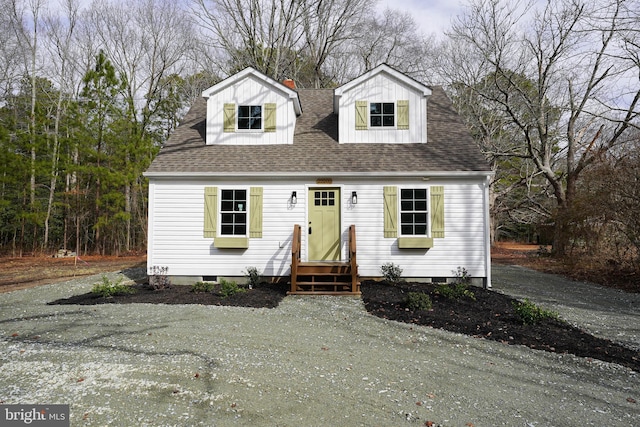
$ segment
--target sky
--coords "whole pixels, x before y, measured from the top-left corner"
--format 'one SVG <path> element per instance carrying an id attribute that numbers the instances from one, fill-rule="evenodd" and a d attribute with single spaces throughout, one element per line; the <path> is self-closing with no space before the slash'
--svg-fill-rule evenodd
<path id="1" fill-rule="evenodd" d="M 405 11 L 411 14 L 421 30 L 425 35 L 434 34 L 438 39 L 444 35 L 444 31 L 450 26 L 451 19 L 462 11 L 464 2 L 463 0 L 379 0 L 378 5 L 378 9 L 382 11 L 387 8 Z"/>

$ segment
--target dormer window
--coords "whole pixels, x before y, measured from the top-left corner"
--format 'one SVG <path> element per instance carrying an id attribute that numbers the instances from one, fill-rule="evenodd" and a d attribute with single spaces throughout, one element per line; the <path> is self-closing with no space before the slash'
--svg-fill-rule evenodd
<path id="1" fill-rule="evenodd" d="M 397 130 L 409 130 L 409 100 L 398 100 L 395 102 L 370 102 L 366 100 L 355 100 L 355 129 L 359 131 L 364 130 L 382 130 L 395 132 Z"/>
<path id="2" fill-rule="evenodd" d="M 391 102 L 371 102 L 369 110 L 370 122 L 370 127 L 391 127 L 395 126 L 395 104 Z"/>
<path id="3" fill-rule="evenodd" d="M 276 103 L 266 103 L 262 105 L 247 105 L 241 104 L 237 105 L 232 103 L 225 103 L 223 111 L 224 113 L 224 133 L 230 133 L 240 131 L 252 131 L 250 133 L 257 133 L 261 131 L 266 132 L 276 132 Z"/>
<path id="4" fill-rule="evenodd" d="M 262 105 L 238 105 L 237 122 L 237 130 L 262 130 Z"/>

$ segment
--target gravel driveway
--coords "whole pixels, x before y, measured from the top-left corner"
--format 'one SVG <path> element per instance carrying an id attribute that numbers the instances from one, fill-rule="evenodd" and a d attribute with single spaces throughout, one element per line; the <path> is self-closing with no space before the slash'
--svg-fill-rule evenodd
<path id="1" fill-rule="evenodd" d="M 7 404 L 70 404 L 72 426 L 216 426 L 239 425 L 274 426 L 381 426 L 424 425 L 428 421 L 444 426 L 640 426 L 640 374 L 615 364 L 534 350 L 437 330 L 387 321 L 368 315 L 357 297 L 286 297 L 277 309 L 254 309 L 210 306 L 120 305 L 75 306 L 45 305 L 50 301 L 89 291 L 100 275 L 0 295 L 0 401 Z M 573 282 L 515 267 L 493 267 L 494 289 L 528 298 L 560 312 L 563 317 L 594 332 L 640 348 L 639 319 L 640 296 Z"/>

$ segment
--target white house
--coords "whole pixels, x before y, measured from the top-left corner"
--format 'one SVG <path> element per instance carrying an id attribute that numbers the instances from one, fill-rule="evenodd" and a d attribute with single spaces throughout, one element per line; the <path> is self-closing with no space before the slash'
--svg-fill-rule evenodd
<path id="1" fill-rule="evenodd" d="M 266 277 L 291 279 L 293 293 L 340 291 L 357 292 L 357 277 L 380 277 L 382 264 L 392 263 L 402 268 L 404 279 L 439 280 L 451 278 L 458 267 L 463 267 L 475 278 L 490 287 L 489 208 L 488 188 L 491 169 L 440 87 L 428 87 L 387 66 L 383 64 L 337 89 L 293 89 L 249 68 L 205 90 L 145 173 L 149 180 L 148 268 L 167 267 L 171 277 L 186 277 L 193 281 L 243 277 L 247 267 L 255 267 Z M 330 270 L 353 277 L 351 285 L 341 288 L 342 279 L 329 275 Z M 303 270 L 314 265 L 317 270 Z"/>

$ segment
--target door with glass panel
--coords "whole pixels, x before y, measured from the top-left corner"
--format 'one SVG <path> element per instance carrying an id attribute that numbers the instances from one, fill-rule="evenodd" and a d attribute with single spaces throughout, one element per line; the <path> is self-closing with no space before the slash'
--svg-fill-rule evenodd
<path id="1" fill-rule="evenodd" d="M 340 260 L 340 188 L 310 188 L 308 198 L 309 202 L 308 245 L 308 261 L 331 261 Z"/>

